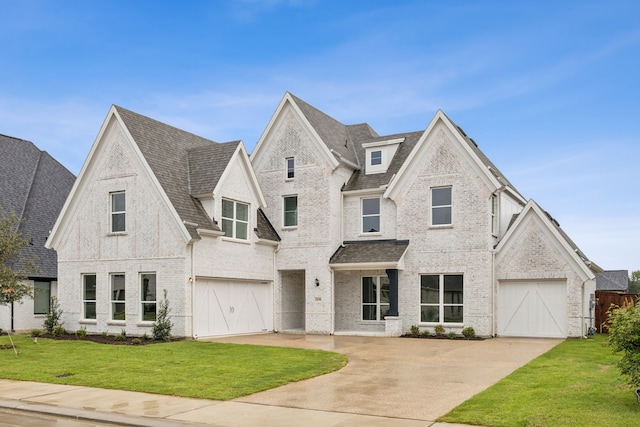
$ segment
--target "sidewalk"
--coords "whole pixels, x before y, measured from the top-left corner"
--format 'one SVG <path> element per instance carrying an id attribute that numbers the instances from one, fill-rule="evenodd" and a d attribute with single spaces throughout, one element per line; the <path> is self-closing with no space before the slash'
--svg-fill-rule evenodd
<path id="1" fill-rule="evenodd" d="M 462 427 L 461 425 L 440 423 L 426 421 L 291 408 L 238 402 L 225 402 L 158 395 L 153 394 L 82 387 L 7 380 L 0 380 L 0 408 L 48 414 L 76 419 L 132 426 L 146 426 L 169 427 L 206 425 L 220 427 L 278 426 L 285 427 L 346 426 L 363 427 L 367 426 L 430 427 Z"/>

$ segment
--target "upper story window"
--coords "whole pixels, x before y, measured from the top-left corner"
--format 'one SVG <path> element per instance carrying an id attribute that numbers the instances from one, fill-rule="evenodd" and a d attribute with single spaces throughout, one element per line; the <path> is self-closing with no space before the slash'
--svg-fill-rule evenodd
<path id="1" fill-rule="evenodd" d="M 83 318 L 87 319 L 96 320 L 96 296 L 97 292 L 96 275 L 94 274 L 86 274 L 82 276 L 83 282 Z"/>
<path id="2" fill-rule="evenodd" d="M 288 157 L 290 158 L 286 158 L 286 179 L 294 179 L 295 175 L 295 161 L 293 157 Z"/>
<path id="3" fill-rule="evenodd" d="M 297 226 L 298 222 L 297 216 L 298 210 L 298 196 L 285 196 L 283 200 L 283 221 L 284 227 L 290 227 Z"/>
<path id="4" fill-rule="evenodd" d="M 498 234 L 498 199 L 497 195 L 493 194 L 491 200 L 491 231 L 494 236 Z"/>
<path id="5" fill-rule="evenodd" d="M 380 232 L 380 198 L 366 198 L 362 200 L 362 233 L 373 233 Z"/>
<path id="6" fill-rule="evenodd" d="M 121 192 L 115 192 L 110 194 L 111 202 L 111 232 L 115 233 L 118 232 L 122 232 L 126 231 L 126 211 L 125 192 L 123 191 Z"/>
<path id="7" fill-rule="evenodd" d="M 374 150 L 376 151 L 371 151 L 371 155 L 370 159 L 371 163 L 369 163 L 373 166 L 382 164 L 382 151 L 380 150 Z"/>
<path id="8" fill-rule="evenodd" d="M 420 275 L 420 321 L 431 323 L 463 323 L 463 275 L 454 275 L 436 274 L 434 275 Z"/>
<path id="9" fill-rule="evenodd" d="M 222 230 L 225 234 L 225 236 L 242 240 L 248 240 L 249 205 L 244 203 L 223 199 L 222 202 Z"/>
<path id="10" fill-rule="evenodd" d="M 431 189 L 432 212 L 431 225 L 452 225 L 452 187 L 440 187 Z"/>

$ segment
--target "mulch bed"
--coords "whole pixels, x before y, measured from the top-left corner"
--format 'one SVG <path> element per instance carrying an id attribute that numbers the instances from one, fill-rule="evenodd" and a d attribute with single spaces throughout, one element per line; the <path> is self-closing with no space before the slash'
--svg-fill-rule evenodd
<path id="1" fill-rule="evenodd" d="M 429 339 L 433 339 L 456 340 L 484 340 L 484 337 L 476 336 L 470 337 L 468 338 L 461 335 L 457 335 L 454 337 L 449 337 L 447 334 L 443 335 L 428 334 L 430 335 L 408 333 L 401 336 L 401 338 L 408 338 Z"/>
<path id="2" fill-rule="evenodd" d="M 47 338 L 57 340 L 89 341 L 102 344 L 117 345 L 145 345 L 163 343 L 167 342 L 184 340 L 184 338 L 171 338 L 169 341 L 155 340 L 151 338 L 143 339 L 142 337 L 128 336 L 124 339 L 120 339 L 118 335 L 87 334 L 84 338 L 79 338 L 74 334 L 68 333 L 60 336 L 54 336 L 50 334 L 42 334 L 39 338 Z"/>

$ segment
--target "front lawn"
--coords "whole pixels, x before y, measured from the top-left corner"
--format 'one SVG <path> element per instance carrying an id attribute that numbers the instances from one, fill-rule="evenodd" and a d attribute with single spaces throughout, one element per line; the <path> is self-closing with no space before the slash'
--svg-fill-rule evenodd
<path id="1" fill-rule="evenodd" d="M 0 378 L 125 390 L 220 400 L 228 400 L 338 370 L 346 364 L 346 356 L 325 351 L 191 341 L 180 341 L 140 346 L 99 344 L 87 341 L 62 341 L 40 338 L 36 345 L 31 337 L 24 335 L 12 335 L 13 340 L 19 352 L 17 356 L 11 348 L 1 349 L 10 344 L 9 337 L 0 335 Z"/>
<path id="2" fill-rule="evenodd" d="M 605 427 L 634 427 L 640 425 L 640 406 L 631 387 L 623 383 L 615 364 L 619 357 L 613 354 L 606 344 L 607 335 L 596 335 L 592 340 L 568 339 L 551 350 L 513 373 L 490 388 L 470 399 L 439 419 L 444 422 L 475 424 L 494 427 L 590 427 L 594 426 Z"/>

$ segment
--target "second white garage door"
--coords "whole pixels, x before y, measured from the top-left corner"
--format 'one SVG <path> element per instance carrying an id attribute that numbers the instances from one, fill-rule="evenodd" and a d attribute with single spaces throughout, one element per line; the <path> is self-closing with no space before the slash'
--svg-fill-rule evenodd
<path id="1" fill-rule="evenodd" d="M 567 337 L 566 295 L 566 286 L 564 282 L 552 281 L 529 281 L 525 282 L 515 281 L 507 281 L 499 283 L 498 300 L 498 335 L 505 336 L 538 337 Z"/>
<path id="2" fill-rule="evenodd" d="M 262 283 L 209 280 L 197 280 L 195 287 L 194 310 L 194 334 L 196 338 L 214 336 L 263 332 L 272 330 L 272 298 L 271 285 Z"/>

